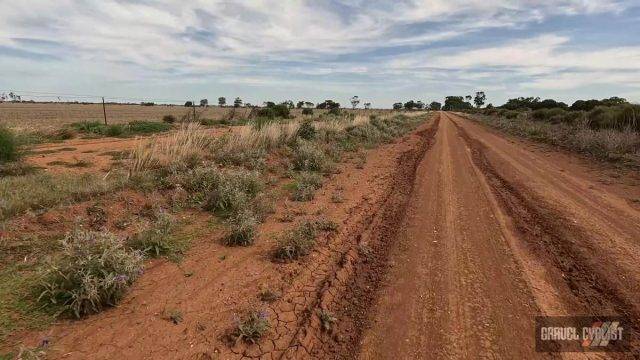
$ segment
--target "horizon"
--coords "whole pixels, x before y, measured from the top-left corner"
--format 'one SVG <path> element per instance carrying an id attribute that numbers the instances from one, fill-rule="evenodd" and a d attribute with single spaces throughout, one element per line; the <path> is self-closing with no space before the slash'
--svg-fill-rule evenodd
<path id="1" fill-rule="evenodd" d="M 640 42 L 634 35 L 640 31 L 640 6 L 630 1 L 550 1 L 542 5 L 528 1 L 449 2 L 439 1 L 403 1 L 398 3 L 347 1 L 332 1 L 321 4 L 292 1 L 247 1 L 236 3 L 224 1 L 203 1 L 185 4 L 172 1 L 98 2 L 94 1 L 51 3 L 30 0 L 4 7 L 0 17 L 0 65 L 5 71 L 0 92 L 16 91 L 25 100 L 45 99 L 44 93 L 78 95 L 76 101 L 104 96 L 108 99 L 132 99 L 136 102 L 167 99 L 176 104 L 206 98 L 213 106 L 221 96 L 260 105 L 265 101 L 305 100 L 318 103 L 331 98 L 347 108 L 353 95 L 377 108 L 391 108 L 393 103 L 403 101 L 443 102 L 445 96 L 462 96 L 484 91 L 488 96 L 486 102 L 498 107 L 510 98 L 527 97 L 550 98 L 570 104 L 579 99 L 599 99 L 618 96 L 634 103 L 640 102 Z M 62 100 L 74 98 L 63 95 Z"/>

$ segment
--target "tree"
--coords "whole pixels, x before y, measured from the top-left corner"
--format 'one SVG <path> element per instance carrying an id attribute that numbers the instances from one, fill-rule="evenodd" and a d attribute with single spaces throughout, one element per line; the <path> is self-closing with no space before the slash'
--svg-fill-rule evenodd
<path id="1" fill-rule="evenodd" d="M 267 101 L 263 102 L 263 105 L 268 108 L 273 107 L 276 105 L 275 102 L 270 101 Z"/>
<path id="2" fill-rule="evenodd" d="M 441 110 L 441 108 L 442 104 L 436 101 L 434 101 L 430 103 L 429 108 L 431 110 L 437 111 Z"/>
<path id="3" fill-rule="evenodd" d="M 234 101 L 234 107 L 236 107 L 237 108 L 242 106 L 243 102 L 241 99 L 242 98 L 236 97 Z"/>
<path id="4" fill-rule="evenodd" d="M 400 102 L 398 102 L 393 104 L 393 109 L 396 110 L 401 110 L 403 108 L 403 104 Z"/>
<path id="5" fill-rule="evenodd" d="M 250 103 L 245 103 L 245 105 L 244 106 L 248 108 L 252 107 L 254 106 Z"/>
<path id="6" fill-rule="evenodd" d="M 287 100 L 281 103 L 286 106 L 290 109 L 293 109 L 295 106 L 292 100 Z"/>
<path id="7" fill-rule="evenodd" d="M 184 105 L 186 107 L 191 107 L 193 106 L 193 102 L 191 101 L 186 101 Z"/>
<path id="8" fill-rule="evenodd" d="M 226 98 L 224 97 L 219 97 L 218 100 L 218 105 L 222 107 L 224 107 L 226 104 Z"/>
<path id="9" fill-rule="evenodd" d="M 412 109 L 416 108 L 416 102 L 412 100 L 410 100 L 404 104 L 404 108 L 407 110 L 414 110 Z"/>
<path id="10" fill-rule="evenodd" d="M 208 105 L 208 99 L 201 99 L 200 102 L 200 106 L 203 107 L 207 107 Z"/>
<path id="11" fill-rule="evenodd" d="M 355 109 L 358 105 L 360 102 L 360 100 L 358 96 L 353 96 L 350 101 L 352 105 L 352 108 Z"/>
<path id="12" fill-rule="evenodd" d="M 421 101 L 417 101 L 415 104 L 417 109 L 423 109 L 425 106 L 425 104 Z"/>
<path id="13" fill-rule="evenodd" d="M 296 105 L 296 108 L 300 109 L 304 106 L 305 102 L 303 101 L 298 101 Z"/>
<path id="14" fill-rule="evenodd" d="M 470 95 L 466 95 L 465 98 L 467 101 L 471 101 L 472 100 L 472 96 Z"/>
<path id="15" fill-rule="evenodd" d="M 365 103 L 364 104 L 364 108 L 366 109 L 370 109 L 371 107 L 371 103 L 369 102 Z"/>
<path id="16" fill-rule="evenodd" d="M 474 102 L 477 108 L 480 108 L 485 103 L 486 97 L 485 93 L 482 91 L 477 91 L 474 98 Z"/>
<path id="17" fill-rule="evenodd" d="M 319 103 L 316 107 L 319 109 L 338 109 L 340 108 L 340 104 L 332 100 L 326 100 L 322 103 Z"/>
<path id="18" fill-rule="evenodd" d="M 472 109 L 471 103 L 465 101 L 465 98 L 470 100 L 471 96 L 462 97 L 464 96 L 446 96 L 444 105 L 442 109 L 446 111 L 459 110 Z"/>
<path id="19" fill-rule="evenodd" d="M 304 105 L 307 108 L 312 108 L 314 107 L 314 103 L 306 101 L 305 100 Z"/>

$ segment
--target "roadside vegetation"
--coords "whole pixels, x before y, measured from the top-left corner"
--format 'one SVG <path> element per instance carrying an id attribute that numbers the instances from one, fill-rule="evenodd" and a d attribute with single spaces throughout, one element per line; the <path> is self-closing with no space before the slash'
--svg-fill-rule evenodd
<path id="1" fill-rule="evenodd" d="M 0 308 L 0 339 L 17 329 L 48 323 L 59 316 L 82 317 L 116 304 L 140 275 L 146 258 L 163 257 L 179 262 L 189 248 L 189 240 L 179 235 L 178 214 L 184 210 L 209 212 L 227 232 L 220 242 L 227 246 L 250 246 L 260 239 L 260 225 L 274 210 L 276 201 L 285 197 L 297 201 L 311 201 L 328 176 L 338 171 L 348 152 L 361 157 L 362 150 L 390 142 L 418 126 L 426 117 L 387 113 L 365 115 L 338 111 L 331 114 L 327 111 L 300 119 L 291 117 L 289 104 L 273 104 L 244 122 L 246 126 L 215 139 L 205 132 L 199 122 L 176 122 L 169 118 L 150 127 L 123 125 L 123 134 L 152 133 L 171 127 L 176 129 L 166 136 L 145 138 L 122 160 L 122 164 L 106 174 L 52 174 L 40 171 L 24 175 L 0 176 L 0 219 L 6 225 L 15 216 L 28 212 L 39 215 L 56 206 L 87 200 L 97 201 L 105 195 L 122 190 L 137 192 L 162 199 L 157 208 L 145 210 L 129 218 L 107 221 L 105 210 L 98 206 L 87 207 L 87 215 L 71 230 L 44 239 L 18 240 L 18 235 L 12 233 L 0 243 L 1 258 L 7 267 L 0 274 L 0 282 L 11 285 L 0 287 L 0 296 L 7 301 Z M 299 259 L 312 251 L 320 234 L 335 231 L 338 226 L 329 220 L 308 219 L 282 234 L 280 243 L 273 251 L 277 260 L 284 261 Z M 268 323 L 255 313 L 239 323 L 235 338 L 255 342 L 268 328 Z M 3 150 L 3 164 L 20 163 L 19 146 L 13 147 L 11 133 L 7 131 L 6 149 L 16 149 L 18 155 Z M 116 133 L 103 126 L 93 126 L 73 128 L 76 133 L 109 136 Z M 340 110 L 331 102 L 325 102 L 326 109 Z M 28 254 L 29 261 L 24 261 L 23 254 Z"/>
<path id="2" fill-rule="evenodd" d="M 579 100 L 570 106 L 550 99 L 524 98 L 512 99 L 499 108 L 490 107 L 474 111 L 473 116 L 477 119 L 511 134 L 558 146 L 604 160 L 619 161 L 635 166 L 640 166 L 640 106 L 628 103 L 623 99 L 617 97 L 600 100 Z"/>

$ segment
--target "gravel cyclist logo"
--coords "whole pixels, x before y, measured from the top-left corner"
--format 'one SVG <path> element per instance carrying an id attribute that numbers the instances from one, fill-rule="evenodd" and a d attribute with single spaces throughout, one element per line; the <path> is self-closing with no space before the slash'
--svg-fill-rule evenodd
<path id="1" fill-rule="evenodd" d="M 542 352 L 608 352 L 612 351 L 619 352 L 629 351 L 629 337 L 631 336 L 628 318 L 616 316 L 576 316 L 544 317 L 536 317 L 536 350 Z"/>

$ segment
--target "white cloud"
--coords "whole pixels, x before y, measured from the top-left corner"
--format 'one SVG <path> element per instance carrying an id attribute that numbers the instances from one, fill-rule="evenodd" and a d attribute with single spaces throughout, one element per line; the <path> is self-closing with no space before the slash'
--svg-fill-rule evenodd
<path id="1" fill-rule="evenodd" d="M 36 54 L 50 55 L 61 60 L 47 66 L 67 76 L 88 77 L 77 82 L 84 84 L 94 79 L 104 82 L 125 80 L 158 82 L 179 80 L 181 76 L 205 75 L 199 82 L 212 81 L 227 85 L 235 78 L 241 84 L 270 85 L 278 78 L 291 81 L 290 76 L 328 76 L 347 73 L 371 77 L 372 82 L 383 78 L 397 85 L 404 80 L 392 76 L 413 73 L 425 80 L 442 81 L 440 70 L 459 71 L 458 83 L 471 84 L 485 82 L 487 87 L 499 88 L 506 85 L 490 81 L 504 78 L 491 70 L 498 68 L 524 76 L 535 76 L 530 88 L 553 87 L 552 74 L 569 69 L 605 74 L 610 69 L 637 71 L 640 60 L 640 47 L 630 46 L 591 51 L 569 50 L 572 40 L 566 36 L 550 34 L 472 49 L 459 47 L 440 51 L 420 51 L 382 58 L 368 57 L 367 52 L 392 52 L 395 47 L 424 47 L 433 43 L 457 39 L 486 29 L 514 30 L 555 16 L 623 12 L 635 1 L 575 0 L 540 1 L 536 0 L 409 0 L 387 1 L 344 0 L 335 3 L 306 0 L 198 0 L 186 1 L 164 0 L 84 0 L 23 0 L 2 6 L 0 13 L 0 62 L 13 71 L 12 83 L 20 83 L 24 73 L 43 74 Z M 20 39 L 44 40 L 57 43 L 40 44 Z M 6 60 L 17 53 L 23 57 L 14 62 Z M 2 47 L 13 50 L 13 54 L 2 53 Z M 48 77 L 54 82 L 57 74 L 49 72 Z M 608 76 L 609 81 L 617 81 L 618 77 Z M 59 84 L 69 79 L 58 77 Z M 342 55 L 350 60 L 337 60 Z"/>

